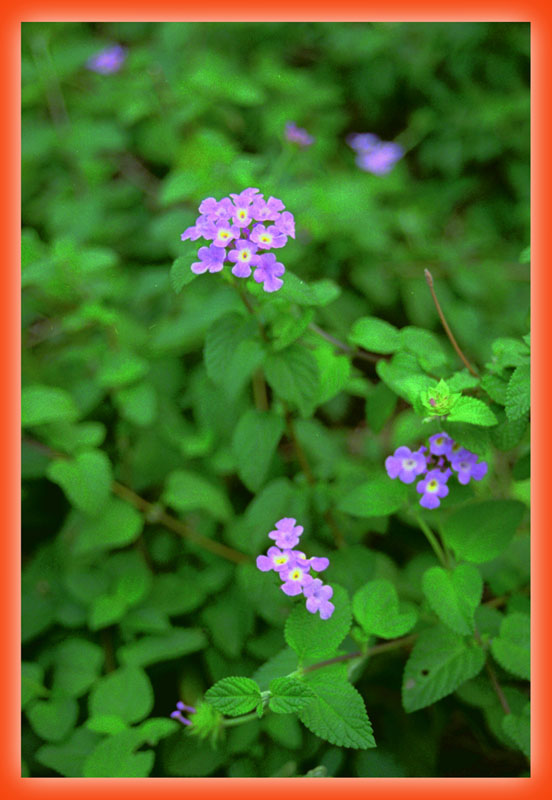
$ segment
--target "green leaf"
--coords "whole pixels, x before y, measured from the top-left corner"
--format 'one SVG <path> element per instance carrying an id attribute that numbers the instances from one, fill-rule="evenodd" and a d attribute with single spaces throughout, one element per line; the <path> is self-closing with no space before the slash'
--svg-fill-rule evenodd
<path id="1" fill-rule="evenodd" d="M 446 364 L 447 360 L 447 356 L 442 347 L 439 338 L 434 334 L 427 330 L 411 326 L 407 326 L 400 330 L 400 347 L 414 354 L 423 369 L 431 372 Z"/>
<path id="2" fill-rule="evenodd" d="M 475 563 L 481 563 L 492 560 L 504 551 L 513 537 L 525 511 L 524 503 L 514 500 L 487 500 L 469 504 L 451 513 L 443 522 L 443 531 L 447 544 L 454 550 L 457 557 Z"/>
<path id="3" fill-rule="evenodd" d="M 88 729 L 97 733 L 102 733 L 110 735 L 113 735 L 128 729 L 128 725 L 119 717 L 115 715 L 106 714 L 104 715 L 93 716 L 88 718 L 85 724 Z"/>
<path id="4" fill-rule="evenodd" d="M 520 714 L 510 714 L 503 717 L 502 724 L 502 728 L 505 733 L 514 740 L 523 753 L 529 758 L 530 756 L 530 703 L 527 703 Z"/>
<path id="5" fill-rule="evenodd" d="M 78 714 L 78 705 L 75 699 L 68 697 L 59 697 L 47 701 L 37 700 L 25 710 L 33 731 L 43 739 L 51 741 L 62 741 L 75 725 Z"/>
<path id="6" fill-rule="evenodd" d="M 22 662 L 21 669 L 21 705 L 23 709 L 36 697 L 47 695 L 49 691 L 43 686 L 44 669 L 40 664 L 32 662 Z"/>
<path id="7" fill-rule="evenodd" d="M 302 336 L 312 320 L 315 314 L 314 309 L 310 308 L 302 312 L 299 318 L 289 315 L 279 315 L 272 323 L 272 333 L 271 340 L 273 349 L 276 351 L 286 348 Z"/>
<path id="8" fill-rule="evenodd" d="M 396 327 L 385 321 L 375 317 L 362 317 L 355 322 L 352 328 L 348 338 L 349 343 L 360 346 L 369 351 L 382 354 L 393 353 L 400 349 L 402 344 L 400 331 Z"/>
<path id="9" fill-rule="evenodd" d="M 393 413 L 397 404 L 397 396 L 383 381 L 379 381 L 366 399 L 365 410 L 366 420 L 371 430 L 376 433 L 380 433 L 388 419 Z"/>
<path id="10" fill-rule="evenodd" d="M 89 626 L 91 630 L 99 630 L 120 621 L 126 613 L 128 606 L 122 597 L 115 595 L 103 595 L 93 600 L 89 613 Z"/>
<path id="11" fill-rule="evenodd" d="M 481 386 L 484 390 L 495 403 L 505 406 L 507 401 L 507 382 L 498 376 L 492 373 L 488 373 L 481 379 Z"/>
<path id="12" fill-rule="evenodd" d="M 138 538 L 143 528 L 143 519 L 140 513 L 128 503 L 115 497 L 110 497 L 104 506 L 100 515 L 96 517 L 84 517 L 79 520 L 79 524 L 74 524 L 75 538 L 73 552 L 77 555 L 83 555 L 127 546 Z"/>
<path id="13" fill-rule="evenodd" d="M 125 666 L 110 673 L 99 680 L 92 689 L 89 699 L 89 712 L 90 716 L 114 715 L 129 723 L 137 722 L 149 715 L 153 707 L 153 690 L 147 674 L 142 670 L 134 666 Z"/>
<path id="14" fill-rule="evenodd" d="M 132 423 L 142 427 L 150 425 L 155 420 L 157 413 L 157 397 L 154 386 L 148 383 L 142 382 L 142 383 L 126 388 L 121 389 L 114 394 L 114 400 L 119 410 L 122 417 Z"/>
<path id="15" fill-rule="evenodd" d="M 207 646 L 207 638 L 201 629 L 182 629 L 178 628 L 166 634 L 155 636 L 143 636 L 137 641 L 124 645 L 117 650 L 117 658 L 123 665 L 144 666 L 159 662 L 181 657 L 190 653 L 195 652 Z"/>
<path id="16" fill-rule="evenodd" d="M 496 448 L 502 451 L 506 451 L 510 450 L 520 443 L 528 426 L 527 416 L 523 416 L 513 420 L 507 418 L 505 412 L 500 409 L 497 411 L 498 425 L 490 430 L 491 441 Z"/>
<path id="17" fill-rule="evenodd" d="M 255 709 L 261 699 L 261 694 L 259 686 L 254 680 L 244 677 L 228 677 L 219 681 L 205 693 L 205 699 L 222 713 L 229 716 L 239 716 Z"/>
<path id="18" fill-rule="evenodd" d="M 226 655 L 231 658 L 237 658 L 241 652 L 248 637 L 252 632 L 254 620 L 254 610 L 251 604 L 246 602 L 239 589 L 234 584 L 202 611 L 202 619 L 209 629 L 213 643 Z"/>
<path id="19" fill-rule="evenodd" d="M 161 738 L 165 738 L 180 729 L 180 724 L 174 720 L 162 717 L 160 718 L 149 718 L 139 725 L 138 730 L 145 743 L 154 746 L 158 743 Z"/>
<path id="20" fill-rule="evenodd" d="M 303 708 L 311 701 L 313 696 L 312 691 L 308 685 L 304 681 L 289 677 L 274 678 L 269 687 L 271 694 L 269 705 L 270 710 L 279 714 L 286 714 L 296 712 Z"/>
<path id="21" fill-rule="evenodd" d="M 162 497 L 163 502 L 180 512 L 199 510 L 205 511 L 216 519 L 226 523 L 232 515 L 232 509 L 224 491 L 196 472 L 177 470 L 169 474 Z"/>
<path id="22" fill-rule="evenodd" d="M 149 368 L 148 363 L 145 359 L 130 351 L 111 351 L 105 355 L 96 377 L 100 386 L 107 388 L 118 388 L 129 384 L 139 380 L 144 377 Z"/>
<path id="23" fill-rule="evenodd" d="M 349 380 L 351 369 L 351 364 L 349 358 L 334 353 L 331 347 L 323 345 L 315 349 L 314 354 L 318 364 L 319 382 L 317 400 L 317 404 L 321 404 L 331 399 L 345 388 Z"/>
<path id="24" fill-rule="evenodd" d="M 30 385 L 22 388 L 21 399 L 21 421 L 22 427 L 26 427 L 61 421 L 75 421 L 80 415 L 79 410 L 70 394 L 62 388 L 43 385 Z"/>
<path id="25" fill-rule="evenodd" d="M 371 748 L 376 746 L 370 721 L 361 695 L 351 684 L 346 681 L 342 670 L 335 667 L 329 667 L 308 674 L 304 679 L 316 697 L 307 706 L 299 711 L 299 719 L 311 732 L 337 746 L 359 749 Z"/>
<path id="26" fill-rule="evenodd" d="M 350 604 L 346 591 L 342 587 L 333 585 L 334 592 L 331 601 L 335 605 L 335 610 L 330 618 L 323 621 L 318 614 L 313 614 L 307 611 L 304 605 L 296 605 L 288 616 L 285 626 L 285 637 L 287 644 L 295 650 L 301 663 L 335 653 L 339 645 L 350 630 L 352 619 Z"/>
<path id="27" fill-rule="evenodd" d="M 72 505 L 87 514 L 94 516 L 100 514 L 107 502 L 110 493 L 112 477 L 111 465 L 107 456 L 103 451 L 92 450 L 79 453 L 75 459 L 67 460 L 55 460 L 48 465 L 47 472 L 48 478 L 62 488 Z"/>
<path id="28" fill-rule="evenodd" d="M 55 651 L 54 671 L 52 688 L 53 692 L 74 697 L 79 697 L 87 691 L 99 675 L 103 666 L 104 654 L 101 646 L 77 637 L 66 639 L 58 645 Z"/>
<path id="29" fill-rule="evenodd" d="M 416 357 L 412 353 L 401 351 L 394 355 L 390 361 L 381 358 L 376 365 L 376 372 L 389 388 L 416 408 L 420 402 L 420 396 L 431 388 L 435 388 L 435 381 L 428 375 L 421 371 Z"/>
<path id="30" fill-rule="evenodd" d="M 505 617 L 500 628 L 500 635 L 491 641 L 491 652 L 499 664 L 506 670 L 523 679 L 530 680 L 530 616 L 519 612 L 515 612 Z"/>
<path id="31" fill-rule="evenodd" d="M 288 270 L 285 272 L 284 284 L 278 292 L 278 299 L 285 299 L 303 306 L 323 306 L 327 305 L 337 298 L 341 292 L 340 287 L 333 281 L 329 279 L 324 279 L 308 284 L 299 278 L 293 273 Z"/>
<path id="32" fill-rule="evenodd" d="M 396 512 L 404 503 L 407 493 L 406 485 L 397 480 L 392 480 L 385 472 L 360 484 L 338 501 L 337 510 L 359 517 L 374 517 L 387 515 Z"/>
<path id="33" fill-rule="evenodd" d="M 414 627 L 418 616 L 415 608 L 409 603 L 399 604 L 399 599 L 395 588 L 391 582 L 385 579 L 377 579 L 369 582 L 355 593 L 353 600 L 353 612 L 356 620 L 362 627 L 367 635 L 374 635 L 389 639 L 402 636 Z"/>
<path id="34" fill-rule="evenodd" d="M 474 613 L 481 600 L 483 588 L 483 581 L 477 568 L 470 564 L 460 564 L 452 571 L 448 571 L 440 567 L 432 567 L 425 572 L 422 579 L 422 585 L 424 593 L 429 604 L 440 620 L 457 633 L 464 635 L 474 634 Z"/>
<path id="35" fill-rule="evenodd" d="M 508 383 L 506 394 L 506 414 L 509 420 L 515 420 L 525 416 L 530 408 L 531 396 L 530 377 L 530 364 L 525 364 L 516 368 L 512 374 Z"/>
<path id="36" fill-rule="evenodd" d="M 253 319 L 244 317 L 236 312 L 231 312 L 214 321 L 206 335 L 204 350 L 204 360 L 208 376 L 216 385 L 223 388 L 231 400 L 236 399 L 253 373 L 263 362 L 265 355 L 264 348 L 257 338 L 257 328 Z"/>
<path id="37" fill-rule="evenodd" d="M 141 751 L 135 754 L 134 750 L 143 743 L 142 735 L 138 729 L 128 729 L 108 737 L 99 743 L 85 760 L 83 770 L 83 777 L 88 778 L 106 777 L 111 778 L 134 778 L 147 777 L 152 769 L 155 758 L 153 750 Z"/>
<path id="38" fill-rule="evenodd" d="M 421 632 L 415 644 L 404 670 L 402 689 L 402 699 L 404 708 L 407 713 L 418 710 L 434 703 L 452 692 L 465 681 L 476 676 L 483 667 L 486 658 L 483 651 L 473 640 L 466 640 L 441 625 Z"/>
<path id="39" fill-rule="evenodd" d="M 516 367 L 528 363 L 530 350 L 526 343 L 520 340 L 506 337 L 495 339 L 492 345 L 493 361 L 491 368 L 495 371 L 500 371 L 508 367 Z"/>
<path id="40" fill-rule="evenodd" d="M 267 359 L 264 367 L 267 381 L 277 396 L 296 405 L 303 417 L 309 416 L 316 401 L 319 385 L 318 363 L 312 352 L 299 345 L 292 345 L 287 349 L 270 355 Z"/>
<path id="41" fill-rule="evenodd" d="M 456 422 L 463 422 L 486 427 L 496 425 L 498 421 L 495 415 L 488 406 L 484 402 L 473 397 L 463 396 L 457 399 L 452 409 L 447 418 L 447 421 Z"/>
<path id="42" fill-rule="evenodd" d="M 279 677 L 283 674 L 291 673 L 297 669 L 298 663 L 298 659 L 297 655 L 293 649 L 286 647 L 260 666 L 253 675 L 253 677 L 263 691 L 267 690 L 272 680 Z"/>
<path id="43" fill-rule="evenodd" d="M 74 730 L 68 739 L 61 744 L 55 745 L 44 745 L 36 751 L 36 760 L 66 777 L 77 778 L 83 777 L 83 768 L 85 760 L 98 742 L 100 738 L 97 734 L 83 727 Z"/>
<path id="44" fill-rule="evenodd" d="M 192 261 L 186 256 L 181 256 L 173 262 L 170 271 L 170 282 L 174 292 L 178 294 L 182 289 L 185 286 L 192 282 L 197 276 L 191 269 L 191 265 Z"/>
<path id="45" fill-rule="evenodd" d="M 233 435 L 232 446 L 234 457 L 238 466 L 238 474 L 245 485 L 251 492 L 257 492 L 265 482 L 271 462 L 284 430 L 284 423 L 282 418 L 268 411 L 262 411 L 255 409 L 250 409 L 245 411 L 241 417 Z"/>

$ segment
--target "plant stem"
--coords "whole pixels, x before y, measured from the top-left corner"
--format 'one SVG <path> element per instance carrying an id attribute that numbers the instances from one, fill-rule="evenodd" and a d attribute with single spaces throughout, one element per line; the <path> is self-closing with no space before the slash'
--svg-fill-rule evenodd
<path id="1" fill-rule="evenodd" d="M 383 356 L 377 356 L 367 352 L 367 351 L 351 347 L 325 331 L 316 324 L 311 322 L 308 326 L 310 330 L 311 330 L 326 340 L 345 352 L 351 355 L 352 358 L 359 358 L 376 364 Z"/>
<path id="2" fill-rule="evenodd" d="M 433 283 L 433 278 L 430 271 L 428 269 L 424 269 L 425 278 L 428 285 L 435 305 L 444 329 L 453 347 L 463 363 L 471 374 L 476 377 L 479 377 L 478 373 L 472 366 L 463 353 L 456 341 L 448 324 L 435 294 Z"/>
<path id="3" fill-rule="evenodd" d="M 447 560 L 443 551 L 434 533 L 419 515 L 413 510 L 412 513 L 435 553 L 438 559 L 444 568 L 448 568 Z"/>
<path id="4" fill-rule="evenodd" d="M 250 721 L 254 719 L 259 719 L 256 710 L 246 715 L 229 719 L 225 718 L 222 722 L 223 727 L 230 727 L 240 725 L 246 722 Z"/>

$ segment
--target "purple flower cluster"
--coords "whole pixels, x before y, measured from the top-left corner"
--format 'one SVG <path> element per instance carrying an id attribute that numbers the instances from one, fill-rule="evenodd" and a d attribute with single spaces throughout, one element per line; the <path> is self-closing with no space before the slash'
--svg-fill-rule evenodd
<path id="1" fill-rule="evenodd" d="M 176 705 L 177 709 L 170 714 L 170 717 L 180 722 L 186 726 L 192 725 L 192 722 L 182 715 L 184 711 L 194 714 L 197 710 L 193 707 L 185 705 L 182 701 L 178 701 Z"/>
<path id="2" fill-rule="evenodd" d="M 394 165 L 404 154 L 403 148 L 398 143 L 381 141 L 375 134 L 367 133 L 355 133 L 347 136 L 347 142 L 352 149 L 357 152 L 356 163 L 361 169 L 377 175 L 384 175 L 391 171 Z"/>
<path id="3" fill-rule="evenodd" d="M 268 549 L 267 554 L 258 556 L 256 562 L 258 569 L 264 572 L 271 571 L 277 572 L 282 582 L 281 590 L 289 596 L 303 594 L 306 598 L 306 607 L 309 612 L 314 613 L 319 612 L 321 619 L 325 620 L 330 618 L 336 607 L 329 601 L 333 594 L 332 587 L 324 584 L 321 580 L 309 574 L 311 569 L 317 573 L 326 569 L 329 565 L 329 560 L 324 557 L 315 557 L 307 558 L 304 552 L 292 549 L 298 544 L 303 530 L 303 526 L 297 525 L 295 518 L 283 518 L 276 523 L 276 529 L 268 534 L 269 538 L 274 540 L 275 544 Z"/>
<path id="4" fill-rule="evenodd" d="M 281 277 L 285 272 L 285 267 L 277 261 L 275 255 L 266 251 L 273 248 L 282 248 L 286 243 L 289 236 L 295 239 L 295 224 L 293 215 L 286 210 L 282 201 L 271 196 L 266 201 L 257 188 L 247 188 L 239 194 L 231 194 L 219 201 L 212 197 L 204 199 L 199 207 L 200 215 L 193 226 L 186 229 L 180 236 L 183 241 L 187 239 L 194 241 L 201 237 L 212 243 L 208 246 L 200 247 L 198 253 L 199 260 L 191 265 L 192 271 L 197 274 L 222 271 L 225 261 L 233 262 L 232 273 L 239 278 L 248 278 L 254 269 L 253 278 L 258 283 L 262 283 L 265 291 L 270 292 L 277 291 L 283 284 Z"/>
<path id="5" fill-rule="evenodd" d="M 127 53 L 126 49 L 120 45 L 116 44 L 105 49 L 93 56 L 87 61 L 86 65 L 88 69 L 101 74 L 108 74 L 116 72 L 120 69 L 126 57 Z"/>
<path id="6" fill-rule="evenodd" d="M 478 456 L 462 447 L 446 434 L 442 432 L 429 437 L 429 453 L 427 447 L 423 446 L 416 451 L 412 451 L 406 446 L 399 447 L 392 456 L 387 457 L 385 464 L 388 475 L 393 479 L 398 478 L 402 482 L 408 484 L 413 483 L 419 475 L 423 477 L 416 485 L 417 492 L 422 495 L 420 505 L 429 509 L 437 508 L 440 504 L 440 500 L 449 494 L 447 482 L 454 471 L 460 484 L 467 485 L 471 479 L 479 481 L 487 474 L 488 466 L 486 462 L 478 460 Z"/>
<path id="7" fill-rule="evenodd" d="M 302 147 L 307 147 L 313 144 L 315 140 L 306 130 L 297 126 L 295 122 L 291 121 L 286 123 L 285 128 L 285 138 L 289 141 L 297 144 Z"/>

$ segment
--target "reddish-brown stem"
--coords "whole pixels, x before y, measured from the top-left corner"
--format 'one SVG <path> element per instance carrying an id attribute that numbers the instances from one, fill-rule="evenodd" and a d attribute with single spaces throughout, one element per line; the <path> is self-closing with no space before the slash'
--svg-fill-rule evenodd
<path id="1" fill-rule="evenodd" d="M 457 343 L 447 322 L 436 296 L 433 283 L 433 278 L 430 271 L 428 269 L 424 269 L 425 278 L 444 329 L 453 347 L 461 360 L 471 374 L 476 377 L 479 377 L 478 373 L 472 366 L 465 356 Z"/>

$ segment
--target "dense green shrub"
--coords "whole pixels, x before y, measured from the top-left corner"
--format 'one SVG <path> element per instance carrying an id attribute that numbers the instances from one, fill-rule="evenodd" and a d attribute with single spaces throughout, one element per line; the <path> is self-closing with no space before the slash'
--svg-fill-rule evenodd
<path id="1" fill-rule="evenodd" d="M 24 23 L 22 36 L 23 536 L 23 775 L 72 777 L 119 776 L 515 776 L 527 774 L 529 750 L 529 231 L 529 25 L 519 23 Z M 203 241 L 180 241 L 203 199 L 238 193 L 249 186 L 280 199 L 295 218 L 297 237 L 276 253 L 287 270 L 276 293 L 223 272 L 196 276 L 189 270 Z M 279 590 L 277 577 L 254 566 L 278 520 L 291 516 L 304 528 L 302 549 L 331 563 L 321 577 L 333 587 L 334 613 L 325 621 Z M 487 473 L 463 486 L 452 476 L 438 509 L 423 508 L 416 487 L 390 478 L 384 464 L 401 445 L 415 450 L 442 431 L 487 464 Z M 352 132 L 369 132 L 401 145 L 405 155 L 386 176 L 360 171 L 346 139 Z M 127 48 L 121 69 L 103 75 L 86 68 L 87 60 L 114 42 Z M 291 119 L 316 138 L 303 149 L 283 137 Z M 462 354 L 463 364 L 442 326 L 430 286 L 434 291 Z M 179 700 L 194 708 L 186 728 L 170 716 Z"/>

